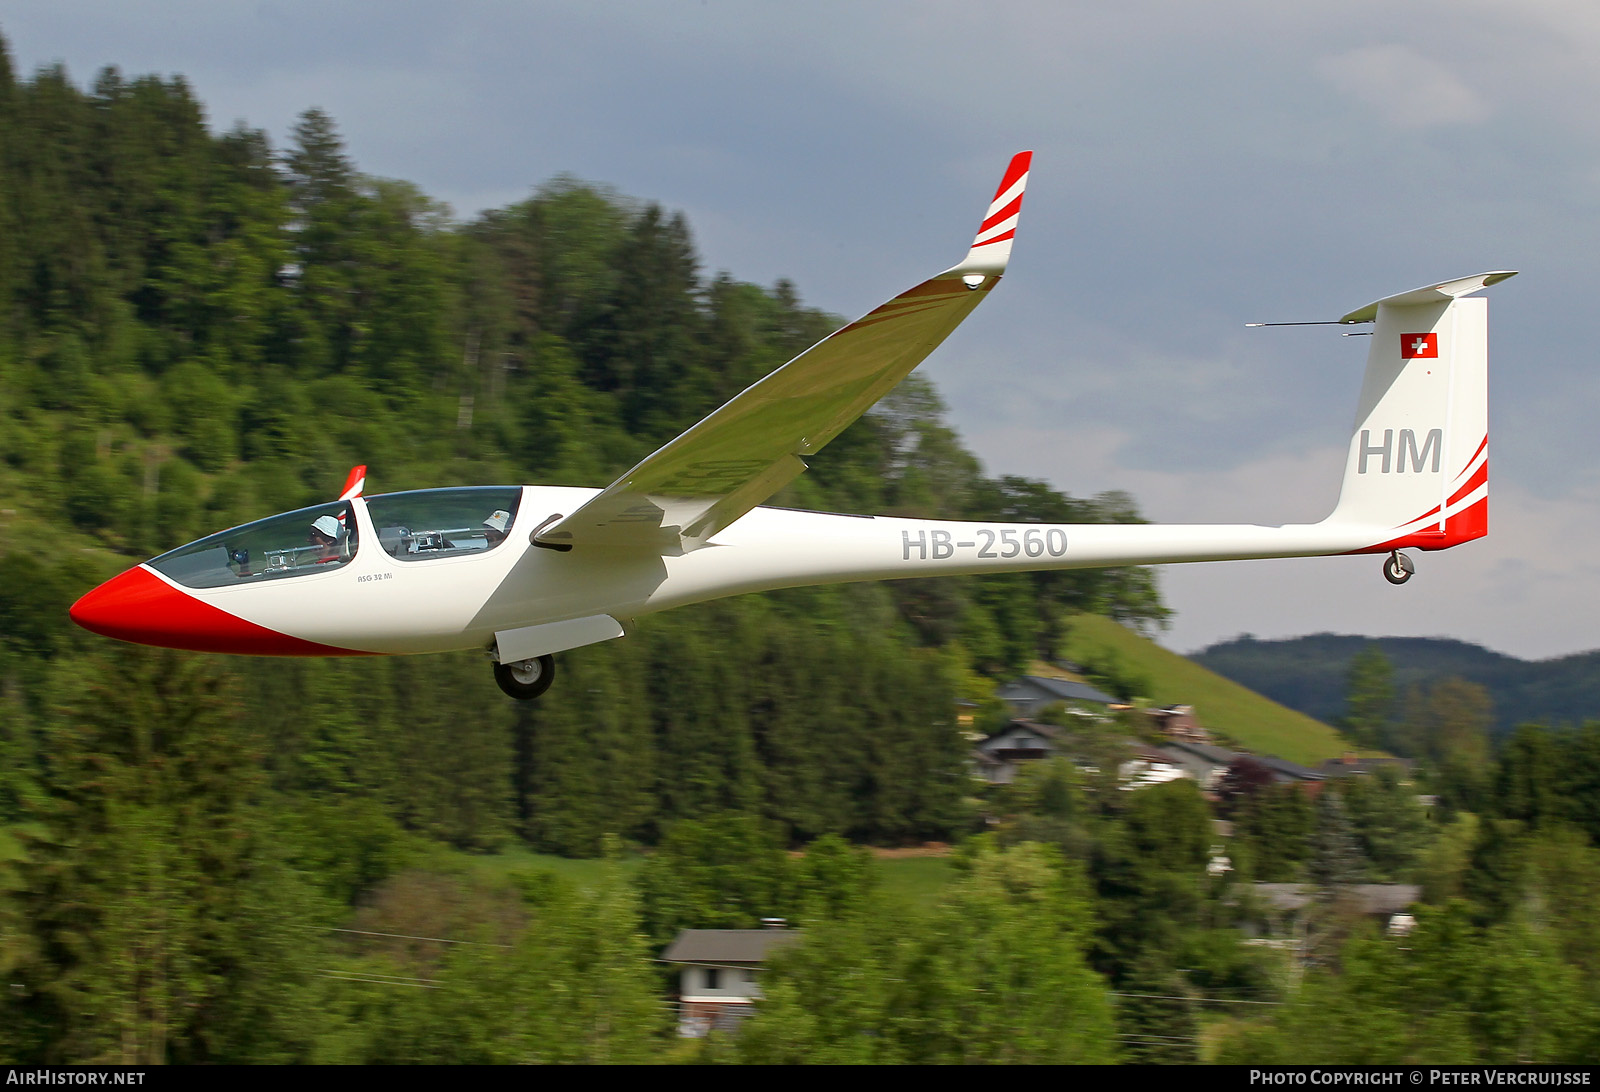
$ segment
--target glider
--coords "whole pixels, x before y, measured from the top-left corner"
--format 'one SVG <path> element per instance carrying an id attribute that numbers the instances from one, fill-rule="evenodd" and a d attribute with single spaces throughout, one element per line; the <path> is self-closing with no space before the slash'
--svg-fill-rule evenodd
<path id="1" fill-rule="evenodd" d="M 1384 554 L 1384 575 L 1395 584 L 1409 579 L 1415 566 L 1399 549 L 1440 550 L 1482 536 L 1487 530 L 1486 306 L 1470 294 L 1513 275 L 1505 270 L 1446 282 L 1380 300 L 1337 321 L 1376 324 L 1338 505 L 1322 523 L 1303 525 L 1030 525 L 838 515 L 760 506 L 807 467 L 805 462 L 904 378 L 995 288 L 1007 266 L 1032 156 L 1025 151 L 1012 158 L 965 259 L 837 331 L 756 383 L 601 490 L 542 486 L 447 488 L 364 496 L 365 466 L 354 469 L 338 499 L 214 534 L 140 564 L 90 591 L 70 609 L 73 620 L 93 632 L 125 641 L 214 652 L 265 655 L 411 654 L 471 648 L 488 649 L 499 686 L 513 698 L 536 698 L 553 680 L 555 653 L 621 636 L 634 619 L 670 608 L 748 592 L 826 583 L 989 572 L 1368 553 Z"/>

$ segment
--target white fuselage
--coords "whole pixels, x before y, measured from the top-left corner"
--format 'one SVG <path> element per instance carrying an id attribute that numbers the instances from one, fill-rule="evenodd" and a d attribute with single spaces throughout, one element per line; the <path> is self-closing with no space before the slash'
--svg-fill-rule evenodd
<path id="1" fill-rule="evenodd" d="M 418 653 L 491 647 L 498 632 L 599 615 L 627 621 L 670 608 L 748 592 L 850 581 L 1192 561 L 1323 555 L 1359 551 L 1392 536 L 1392 528 L 1339 525 L 1042 525 L 850 516 L 758 507 L 716 535 L 707 546 L 676 557 L 604 545 L 559 551 L 530 544 L 530 532 L 552 514 L 572 511 L 597 490 L 528 486 L 504 546 L 482 554 L 408 563 L 368 544 L 345 567 L 281 582 L 209 589 L 183 588 L 184 593 L 259 626 L 327 646 L 371 653 Z M 377 542 L 364 501 L 353 505 L 364 543 Z"/>

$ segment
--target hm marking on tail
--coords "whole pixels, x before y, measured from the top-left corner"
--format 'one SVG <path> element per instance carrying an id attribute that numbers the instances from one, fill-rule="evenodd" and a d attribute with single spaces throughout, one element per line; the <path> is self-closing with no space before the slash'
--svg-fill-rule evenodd
<path id="1" fill-rule="evenodd" d="M 1385 429 L 1382 444 L 1371 445 L 1370 430 L 1363 429 L 1361 433 L 1358 474 L 1368 473 L 1367 462 L 1369 456 L 1381 456 L 1380 473 L 1391 474 L 1391 453 L 1399 454 L 1393 468 L 1395 473 L 1405 473 L 1408 454 L 1411 460 L 1413 473 L 1422 473 L 1430 451 L 1432 455 L 1432 465 L 1426 472 L 1435 474 L 1440 471 L 1443 429 L 1435 428 L 1429 431 L 1419 451 L 1414 430 L 1401 429 L 1398 448 L 1393 447 L 1394 429 Z"/>

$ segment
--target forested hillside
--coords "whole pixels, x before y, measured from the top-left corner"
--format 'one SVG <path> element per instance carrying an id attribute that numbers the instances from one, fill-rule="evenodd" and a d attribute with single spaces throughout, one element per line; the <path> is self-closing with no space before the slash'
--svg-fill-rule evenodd
<path id="1" fill-rule="evenodd" d="M 1442 638 L 1367 637 L 1319 634 L 1284 640 L 1260 640 L 1244 637 L 1209 647 L 1191 659 L 1247 687 L 1327 723 L 1336 723 L 1346 715 L 1346 692 L 1351 665 L 1364 649 L 1376 647 L 1392 665 L 1394 686 L 1400 698 L 1451 678 L 1459 678 L 1483 687 L 1492 705 L 1492 731 L 1497 737 L 1510 733 L 1519 723 L 1576 724 L 1600 716 L 1600 652 L 1582 653 L 1540 661 L 1526 661 L 1464 642 Z"/>
<path id="2" fill-rule="evenodd" d="M 701 270 L 683 217 L 596 185 L 557 176 L 522 202 L 461 223 L 409 183 L 364 177 L 344 153 L 332 118 L 308 110 L 283 149 L 248 128 L 214 135 L 184 81 L 103 73 L 85 90 L 55 69 L 18 80 L 0 51 L 0 1063 L 333 1062 L 705 1062 L 1586 1061 L 1599 1046 L 1600 785 L 1591 777 L 1600 731 L 1521 730 L 1499 753 L 1445 701 L 1429 707 L 1432 749 L 1409 782 L 1394 771 L 1305 791 L 1236 773 L 1209 799 L 1188 779 L 1135 790 L 1117 777 L 1134 719 L 1084 721 L 1094 768 L 1035 761 L 1009 787 L 978 784 L 954 719 L 959 698 L 983 703 L 995 678 L 1058 652 L 1075 613 L 1153 627 L 1166 613 L 1148 570 L 1034 574 L 807 589 L 724 601 L 649 619 L 625 639 L 563 655 L 561 684 L 536 703 L 502 698 L 481 655 L 313 660 L 234 659 L 118 645 L 70 626 L 68 604 L 117 568 L 227 525 L 331 497 L 351 464 L 369 464 L 372 490 L 499 482 L 600 484 L 834 326 L 786 283 L 763 287 Z M 944 422 L 936 393 L 913 379 L 830 445 L 778 503 L 851 511 L 1062 522 L 1139 520 L 1129 497 L 1072 498 L 1038 481 L 988 478 Z M 659 951 L 680 927 L 750 927 L 775 914 L 804 929 L 764 978 L 768 1000 L 738 1032 L 678 1042 Z M 863 843 L 959 841 L 943 888 L 891 895 Z M 1351 910 L 1342 893 L 1357 881 L 1424 884 L 1417 932 L 1397 939 Z M 1252 880 L 1310 883 L 1315 902 L 1276 948 L 1243 943 L 1268 918 Z M 529 849 L 596 860 L 593 884 L 525 865 Z"/>

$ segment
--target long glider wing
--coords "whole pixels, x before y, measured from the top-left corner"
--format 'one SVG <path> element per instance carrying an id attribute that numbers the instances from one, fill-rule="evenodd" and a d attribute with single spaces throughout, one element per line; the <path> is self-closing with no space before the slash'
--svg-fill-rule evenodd
<path id="1" fill-rule="evenodd" d="M 644 548 L 675 555 L 694 550 L 805 471 L 804 456 L 815 453 L 884 396 L 939 345 L 998 282 L 1008 262 L 1032 153 L 1025 151 L 1013 157 L 964 261 L 912 288 L 832 334 L 759 381 L 645 459 L 581 507 L 538 531 L 535 542 L 557 548 L 596 545 Z"/>

